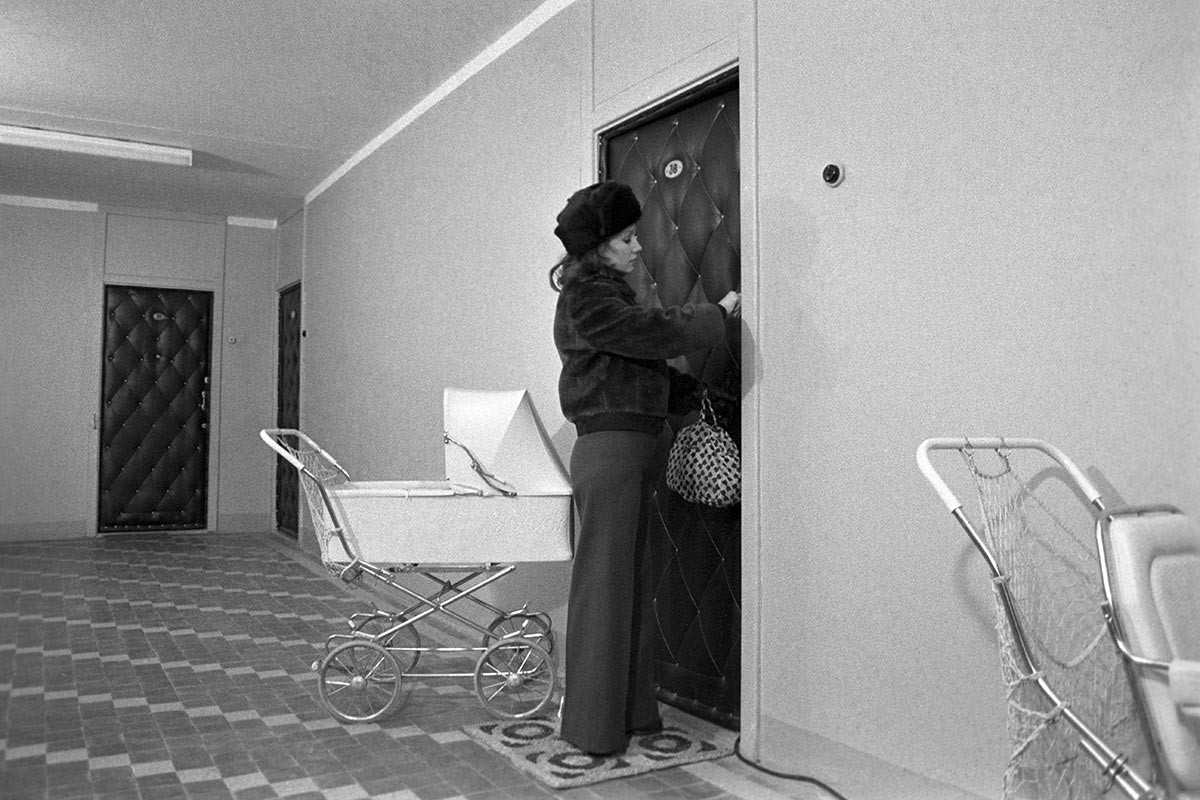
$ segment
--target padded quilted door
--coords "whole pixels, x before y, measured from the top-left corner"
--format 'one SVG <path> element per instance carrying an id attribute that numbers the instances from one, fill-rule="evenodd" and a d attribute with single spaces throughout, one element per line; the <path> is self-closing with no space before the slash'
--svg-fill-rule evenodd
<path id="1" fill-rule="evenodd" d="M 695 301 L 718 301 L 728 290 L 740 288 L 738 101 L 736 84 L 725 82 L 635 126 L 607 137 L 605 148 L 605 177 L 631 184 L 645 209 L 638 226 L 642 266 L 630 277 L 644 302 L 669 305 Z M 715 509 L 686 502 L 668 489 L 660 478 L 655 497 L 658 512 L 652 532 L 656 585 L 654 602 L 660 634 L 656 672 L 661 699 L 729 727 L 738 727 L 740 694 L 740 507 Z M 728 321 L 726 343 L 714 349 L 694 352 L 673 364 L 736 397 L 740 395 L 740 329 L 737 321 Z M 735 404 L 723 406 L 720 421 L 740 444 L 740 408 Z M 672 418 L 670 437 L 661 441 L 663 463 L 675 430 L 693 418 Z"/>
<path id="2" fill-rule="evenodd" d="M 208 292 L 108 285 L 105 294 L 105 312 L 100 443 L 99 532 L 206 528 L 208 475 L 208 411 L 212 294 Z"/>
<path id="3" fill-rule="evenodd" d="M 301 286 L 297 285 L 280 293 L 278 328 L 277 427 L 299 429 L 299 368 L 301 329 Z M 299 473 L 280 457 L 276 458 L 276 516 L 277 528 L 293 538 L 299 537 Z"/>

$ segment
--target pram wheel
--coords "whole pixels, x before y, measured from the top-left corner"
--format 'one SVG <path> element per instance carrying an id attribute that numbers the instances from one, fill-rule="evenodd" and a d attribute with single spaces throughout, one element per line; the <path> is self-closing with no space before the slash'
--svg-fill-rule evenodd
<path id="1" fill-rule="evenodd" d="M 474 679 L 476 694 L 487 711 L 497 717 L 507 719 L 521 719 L 536 715 L 549 704 L 557 684 L 556 668 L 549 654 L 540 644 L 530 639 L 515 636 L 494 642 L 480 657 L 475 668 Z"/>
<path id="2" fill-rule="evenodd" d="M 322 701 L 334 718 L 347 723 L 362 723 L 375 721 L 389 714 L 400 701 L 401 670 L 394 656 L 385 648 L 374 642 L 363 640 L 347 642 L 337 647 L 324 658 L 319 669 L 319 693 Z"/>
<path id="3" fill-rule="evenodd" d="M 553 653 L 554 643 L 549 618 L 542 614 L 537 614 L 525 611 L 517 611 L 499 616 L 488 626 L 490 634 L 484 637 L 483 646 L 488 647 L 496 641 L 517 637 L 521 637 L 537 643 L 548 653 Z"/>
<path id="4" fill-rule="evenodd" d="M 357 633 L 364 634 L 391 652 L 404 672 L 410 672 L 416 665 L 420 657 L 421 637 L 414 624 L 408 624 L 388 636 L 382 637 L 388 630 L 407 621 L 403 615 L 379 611 L 371 614 L 356 614 L 351 617 L 351 626 Z"/>

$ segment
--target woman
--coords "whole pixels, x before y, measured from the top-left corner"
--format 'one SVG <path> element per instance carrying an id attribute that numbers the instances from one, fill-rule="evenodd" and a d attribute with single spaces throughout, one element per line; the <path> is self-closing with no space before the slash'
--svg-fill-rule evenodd
<path id="1" fill-rule="evenodd" d="M 650 492 L 658 476 L 650 469 L 656 442 L 668 412 L 681 412 L 696 407 L 701 383 L 667 366 L 666 359 L 719 344 L 725 336 L 725 319 L 740 313 L 740 296 L 731 291 L 716 304 L 702 303 L 654 309 L 639 305 L 624 276 L 633 270 L 640 248 L 635 231 L 642 208 L 629 186 L 610 181 L 592 185 L 573 194 L 558 217 L 555 232 L 568 253 L 551 271 L 551 285 L 559 292 L 553 334 L 562 363 L 558 394 L 565 418 L 576 426 L 578 437 L 569 463 L 579 521 L 569 599 L 566 650 L 566 687 L 560 735 L 578 748 L 596 756 L 623 751 L 631 735 L 656 732 L 663 727 L 655 694 L 652 588 L 647 541 Z"/>

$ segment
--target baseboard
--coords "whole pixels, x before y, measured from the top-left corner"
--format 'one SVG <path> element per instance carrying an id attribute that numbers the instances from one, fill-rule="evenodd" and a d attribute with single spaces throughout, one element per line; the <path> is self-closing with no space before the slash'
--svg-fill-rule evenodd
<path id="1" fill-rule="evenodd" d="M 852 800 L 989 800 L 985 796 L 922 775 L 774 718 L 764 716 L 759 732 L 758 743 L 762 760 L 760 766 L 782 773 L 801 774 L 819 779 Z M 997 775 L 997 788 L 1001 779 Z"/>
<path id="2" fill-rule="evenodd" d="M 14 523 L 0 524 L 0 543 L 75 539 L 84 538 L 94 535 L 94 531 L 89 532 L 87 522 L 83 520 L 71 521 L 24 523 Z"/>
<path id="3" fill-rule="evenodd" d="M 258 532 L 271 530 L 271 519 L 270 514 L 235 514 L 221 513 L 218 517 L 218 522 L 216 532 L 222 534 L 240 532 Z"/>

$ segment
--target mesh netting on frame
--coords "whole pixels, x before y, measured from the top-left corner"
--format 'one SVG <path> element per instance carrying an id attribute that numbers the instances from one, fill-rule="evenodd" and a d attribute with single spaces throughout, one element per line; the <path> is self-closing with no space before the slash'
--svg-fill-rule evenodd
<path id="1" fill-rule="evenodd" d="M 1007 453 L 999 452 L 999 466 L 982 468 L 970 450 L 962 452 L 975 480 L 983 526 L 981 537 L 993 554 L 1003 575 L 993 588 L 1002 674 L 1007 690 L 1008 730 L 1012 750 L 1004 778 L 1005 800 L 1063 800 L 1098 797 L 1112 786 L 1098 765 L 1080 747 L 1080 736 L 1036 683 L 1039 675 L 1071 710 L 1115 750 L 1141 759 L 1144 747 L 1131 693 L 1120 659 L 1108 636 L 1100 607 L 1104 597 L 1092 530 L 1094 522 L 1072 495 L 1075 510 L 1053 502 L 1048 487 L 1056 481 L 1040 481 L 1037 493 L 1017 474 Z M 1031 660 L 1038 672 L 1030 673 L 1002 598 L 1001 585 L 1006 586 Z"/>
<path id="2" fill-rule="evenodd" d="M 303 489 L 312 524 L 319 544 L 323 564 L 332 571 L 337 572 L 345 565 L 344 551 L 338 538 L 337 530 L 324 501 L 319 484 L 327 488 L 346 481 L 346 475 L 318 450 L 310 448 L 296 436 L 287 434 L 276 440 L 303 464 L 308 473 L 300 472 L 300 483 Z"/>

